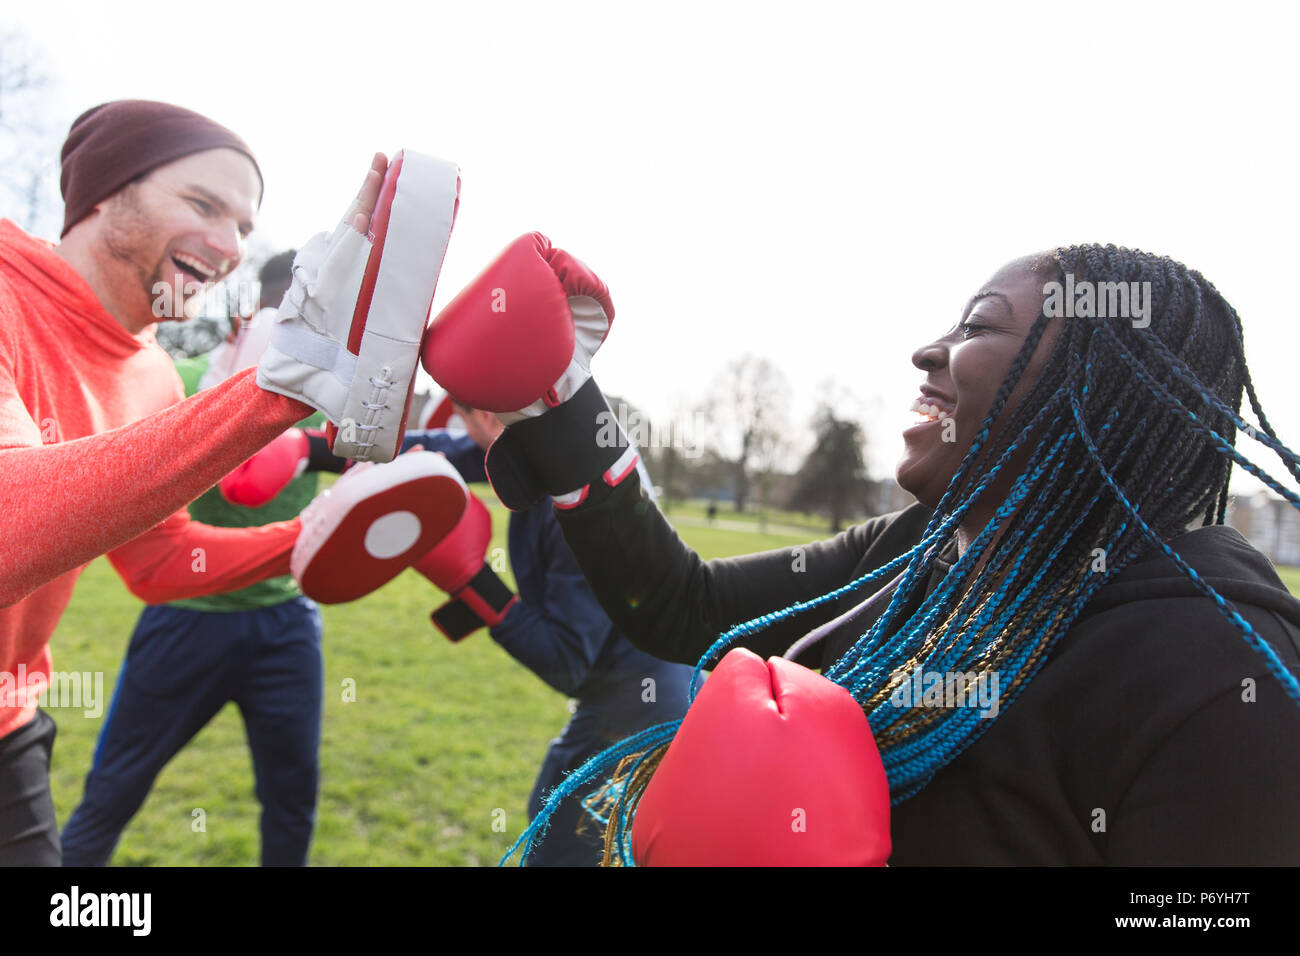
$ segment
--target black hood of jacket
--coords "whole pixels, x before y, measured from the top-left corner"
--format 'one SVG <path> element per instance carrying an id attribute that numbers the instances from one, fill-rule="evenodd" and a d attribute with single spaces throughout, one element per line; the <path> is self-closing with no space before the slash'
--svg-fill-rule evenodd
<path id="1" fill-rule="evenodd" d="M 1221 525 L 1213 525 L 1191 531 L 1170 540 L 1170 546 L 1204 581 L 1228 601 L 1240 605 L 1253 605 L 1276 613 L 1300 630 L 1300 601 L 1291 595 L 1268 559 L 1251 545 L 1236 529 Z M 1121 571 L 1115 579 L 1098 591 L 1081 614 L 1080 619 L 1134 601 L 1181 597 L 1206 597 L 1194 582 L 1158 548 L 1153 548 Z"/>

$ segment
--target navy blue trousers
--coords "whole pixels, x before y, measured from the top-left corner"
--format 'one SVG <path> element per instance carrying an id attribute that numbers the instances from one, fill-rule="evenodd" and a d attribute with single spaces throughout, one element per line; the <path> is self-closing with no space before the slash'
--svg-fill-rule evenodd
<path id="1" fill-rule="evenodd" d="M 64 866 L 106 865 L 125 827 L 141 806 L 161 770 L 230 700 L 237 704 L 243 717 L 261 808 L 261 863 L 270 866 L 305 865 L 314 823 L 318 787 L 323 678 L 320 610 L 311 600 L 301 597 L 277 605 L 249 611 L 207 612 L 151 605 L 144 611 L 133 634 L 85 784 L 84 797 L 61 832 Z M 177 827 L 190 827 L 193 807 L 175 808 Z M 221 816 L 219 806 L 203 807 L 209 826 Z"/>
<path id="2" fill-rule="evenodd" d="M 529 819 L 536 818 L 545 804 L 548 793 L 591 757 L 630 736 L 655 725 L 682 718 L 686 713 L 690 668 L 660 663 L 659 669 L 651 672 L 658 682 L 658 698 L 654 704 L 642 702 L 638 693 L 640 678 L 632 682 L 632 692 L 623 696 L 621 706 L 611 706 L 608 702 L 600 710 L 580 704 L 559 737 L 552 740 L 528 802 Z M 551 817 L 547 832 L 523 862 L 525 866 L 561 866 L 582 867 L 599 866 L 604 854 L 604 829 L 588 816 L 580 802 L 594 786 L 584 787 L 584 792 L 564 800 Z"/>

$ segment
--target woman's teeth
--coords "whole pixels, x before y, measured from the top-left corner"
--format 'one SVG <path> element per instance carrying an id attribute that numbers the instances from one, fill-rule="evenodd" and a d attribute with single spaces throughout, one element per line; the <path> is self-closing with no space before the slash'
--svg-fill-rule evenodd
<path id="1" fill-rule="evenodd" d="M 923 398 L 918 398 L 913 402 L 910 410 L 916 413 L 926 420 L 935 422 L 940 421 L 950 413 L 950 409 L 942 405 L 928 401 Z"/>

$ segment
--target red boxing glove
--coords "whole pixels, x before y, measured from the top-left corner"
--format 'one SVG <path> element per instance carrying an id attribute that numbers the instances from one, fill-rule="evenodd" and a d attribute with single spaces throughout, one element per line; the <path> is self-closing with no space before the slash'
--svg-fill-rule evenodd
<path id="1" fill-rule="evenodd" d="M 426 370 L 457 402 L 502 414 L 503 422 L 539 415 L 571 398 L 590 376 L 589 362 L 607 334 L 615 312 L 607 286 L 584 264 L 566 252 L 556 249 L 541 233 L 530 233 L 516 240 L 434 318 L 424 343 L 421 359 Z"/>
<path id="2" fill-rule="evenodd" d="M 872 732 L 862 709 L 845 689 L 799 664 L 779 658 L 765 661 L 746 649 L 730 650 L 705 682 L 637 806 L 632 835 L 634 860 L 648 866 L 884 866 L 891 852 L 889 787 Z"/>
<path id="3" fill-rule="evenodd" d="M 549 493 L 559 508 L 572 508 L 620 483 L 634 471 L 639 456 L 618 427 L 590 373 L 590 360 L 608 334 L 614 311 L 608 288 L 589 268 L 536 232 L 517 239 L 433 320 L 421 354 L 425 368 L 451 396 L 467 406 L 493 411 L 508 427 L 489 450 L 485 465 L 494 490 L 508 508 L 522 511 Z"/>
<path id="4" fill-rule="evenodd" d="M 459 641 L 482 626 L 491 627 L 500 622 L 517 598 L 484 560 L 492 533 L 491 517 L 486 507 L 472 492 L 468 492 L 465 510 L 454 529 L 413 567 L 453 599 L 432 613 L 431 620 L 450 641 Z"/>
<path id="5" fill-rule="evenodd" d="M 291 482 L 306 471 L 310 454 L 310 446 L 306 433 L 297 427 L 288 429 L 223 478 L 218 486 L 223 497 L 233 504 L 253 508 L 260 507 L 270 502 Z"/>

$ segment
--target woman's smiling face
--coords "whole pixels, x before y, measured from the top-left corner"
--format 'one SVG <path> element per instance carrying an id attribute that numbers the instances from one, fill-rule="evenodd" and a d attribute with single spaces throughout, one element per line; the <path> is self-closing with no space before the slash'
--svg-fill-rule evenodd
<path id="1" fill-rule="evenodd" d="M 1045 275 L 1034 266 L 1044 262 L 1043 254 L 1013 261 L 998 271 L 969 302 L 959 323 L 944 336 L 918 349 L 912 356 L 913 364 L 927 374 L 913 407 L 918 414 L 918 423 L 904 430 L 905 451 L 896 468 L 897 482 L 926 506 L 936 506 L 965 455 L 1043 306 Z M 1059 322 L 1051 322 L 1044 333 L 1026 369 L 993 428 L 992 436 L 1005 424 L 1022 398 L 1039 378 L 1059 334 Z"/>

